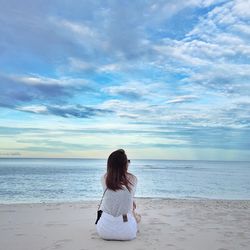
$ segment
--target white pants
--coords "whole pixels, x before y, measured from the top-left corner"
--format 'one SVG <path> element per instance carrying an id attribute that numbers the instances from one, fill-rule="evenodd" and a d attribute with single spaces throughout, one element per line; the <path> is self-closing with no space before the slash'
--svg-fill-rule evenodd
<path id="1" fill-rule="evenodd" d="M 136 238 L 137 228 L 137 224 L 135 219 L 133 215 L 129 213 L 127 215 L 128 221 L 126 222 L 123 221 L 123 216 L 114 217 L 111 215 L 107 213 L 103 212 L 101 217 L 98 222 L 96 228 L 97 228 L 97 232 L 101 238 L 105 239 L 106 240 L 132 240 Z"/>

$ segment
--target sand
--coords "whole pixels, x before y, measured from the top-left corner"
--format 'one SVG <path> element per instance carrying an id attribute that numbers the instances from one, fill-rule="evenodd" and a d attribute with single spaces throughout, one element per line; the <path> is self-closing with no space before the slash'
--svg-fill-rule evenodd
<path id="1" fill-rule="evenodd" d="M 94 249 L 111 250 L 119 249 L 120 250 L 130 249 L 141 250 L 145 249 L 192 250 L 250 250 L 250 201 L 197 200 L 155 199 L 137 199 L 138 212 L 142 214 L 142 220 L 140 225 L 137 239 L 129 242 L 109 241 L 105 241 L 99 238 L 96 232 L 94 222 L 96 214 L 97 202 L 57 203 L 25 204 L 0 205 L 0 250 L 45 250 L 49 249 L 68 250 L 90 250 Z"/>

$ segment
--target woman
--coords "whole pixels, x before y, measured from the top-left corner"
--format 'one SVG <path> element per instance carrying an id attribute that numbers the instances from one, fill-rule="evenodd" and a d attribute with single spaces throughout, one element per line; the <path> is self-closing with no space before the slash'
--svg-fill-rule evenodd
<path id="1" fill-rule="evenodd" d="M 141 217 L 134 212 L 136 206 L 133 200 L 136 188 L 137 182 L 137 178 L 133 175 L 127 171 L 129 162 L 131 162 L 127 158 L 125 151 L 122 148 L 111 153 L 108 159 L 107 164 L 107 172 L 102 178 L 102 184 L 104 192 L 103 198 L 101 202 L 100 208 L 103 212 L 97 224 L 97 231 L 100 237 L 107 240 L 131 240 L 136 238 L 137 228 L 137 221 L 138 223 Z"/>

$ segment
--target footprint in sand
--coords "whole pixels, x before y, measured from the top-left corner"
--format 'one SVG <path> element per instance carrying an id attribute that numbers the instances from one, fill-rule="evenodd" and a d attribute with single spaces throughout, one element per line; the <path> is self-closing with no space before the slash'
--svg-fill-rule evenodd
<path id="1" fill-rule="evenodd" d="M 175 247 L 175 245 L 173 244 L 168 243 L 168 244 L 165 245 L 168 247 Z"/>
<path id="2" fill-rule="evenodd" d="M 3 228 L 1 229 L 5 231 L 9 230 L 13 230 L 13 228 Z"/>
<path id="3" fill-rule="evenodd" d="M 100 238 L 96 232 L 92 233 L 91 234 L 91 239 L 99 239 Z"/>
<path id="4" fill-rule="evenodd" d="M 187 239 L 184 237 L 178 237 L 177 239 L 181 241 L 183 241 Z"/>
<path id="5" fill-rule="evenodd" d="M 69 224 L 57 223 L 48 223 L 44 225 L 47 227 L 58 226 L 56 227 L 60 226 L 58 227 L 66 226 Z"/>
<path id="6" fill-rule="evenodd" d="M 55 249 L 60 248 L 65 244 L 65 243 L 70 242 L 73 240 L 71 239 L 62 239 L 64 240 L 59 240 L 54 243 L 54 247 Z"/>
<path id="7" fill-rule="evenodd" d="M 14 235 L 18 236 L 24 236 L 26 234 L 18 233 Z"/>
<path id="8" fill-rule="evenodd" d="M 1 212 L 11 212 L 12 213 L 17 211 L 15 210 L 1 210 Z"/>
<path id="9" fill-rule="evenodd" d="M 45 210 L 47 211 L 60 210 L 60 208 L 46 208 Z"/>

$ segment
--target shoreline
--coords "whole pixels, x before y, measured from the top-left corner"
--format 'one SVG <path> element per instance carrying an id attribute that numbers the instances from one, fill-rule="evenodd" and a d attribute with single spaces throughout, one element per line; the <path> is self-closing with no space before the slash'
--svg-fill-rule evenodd
<path id="1" fill-rule="evenodd" d="M 139 249 L 200 250 L 228 250 L 232 249 L 243 250 L 248 250 L 250 243 L 250 200 L 204 200 L 162 199 L 136 198 L 137 208 L 137 212 L 141 214 L 142 220 L 139 226 L 139 232 L 136 239 L 128 242 L 106 241 L 100 239 L 96 232 L 94 222 L 96 218 L 96 212 L 99 201 L 82 201 L 78 202 L 5 204 L 0 204 L 0 239 L 1 245 L 0 249 L 23 250 L 31 249 L 46 250 L 54 249 L 63 250 L 87 250 L 92 249 L 113 250 L 117 249 L 124 250 L 129 248 L 134 249 Z"/>
<path id="2" fill-rule="evenodd" d="M 167 198 L 157 197 L 135 197 L 135 199 L 136 201 L 143 200 L 141 201 L 146 200 L 173 201 L 202 201 L 211 201 L 238 202 L 250 202 L 250 198 L 246 199 L 232 199 L 212 198 L 202 198 L 198 197 L 188 198 L 171 198 L 165 197 Z M 46 204 L 71 204 L 86 203 L 84 202 L 90 203 L 99 202 L 101 198 L 99 199 L 94 199 L 74 201 L 51 201 L 31 202 L 9 202 L 11 203 L 5 202 L 7 203 L 3 202 L 0 201 L 0 205 L 27 205 Z"/>

